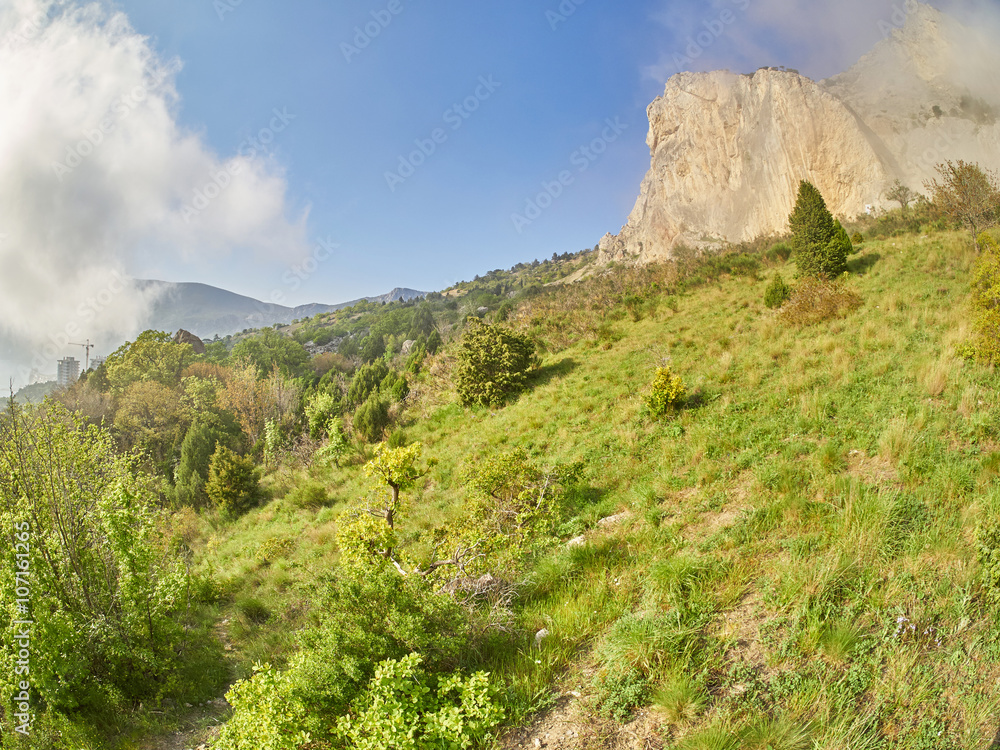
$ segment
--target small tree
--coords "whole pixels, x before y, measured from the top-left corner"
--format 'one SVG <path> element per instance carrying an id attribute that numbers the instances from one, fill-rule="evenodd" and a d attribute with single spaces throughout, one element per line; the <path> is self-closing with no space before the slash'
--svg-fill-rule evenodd
<path id="1" fill-rule="evenodd" d="M 808 182 L 802 180 L 795 207 L 789 218 L 796 263 L 801 276 L 826 277 L 834 278 L 845 271 L 847 255 L 852 249 L 849 238 L 833 217 L 827 208 L 824 199 L 816 187 Z"/>
<path id="2" fill-rule="evenodd" d="M 218 445 L 211 459 L 208 480 L 205 486 L 205 491 L 210 500 L 222 511 L 235 515 L 245 512 L 255 504 L 259 495 L 259 480 L 256 468 L 252 460 L 238 455 L 223 445 Z"/>
<path id="3" fill-rule="evenodd" d="M 501 325 L 472 321 L 463 336 L 455 376 L 456 387 L 463 403 L 467 406 L 477 404 L 490 407 L 500 407 L 508 398 L 521 392 L 527 386 L 527 375 L 531 368 L 536 365 L 535 344 L 529 337 Z"/>
<path id="4" fill-rule="evenodd" d="M 998 203 L 1000 203 L 1000 192 L 997 187 L 997 176 L 991 171 L 985 170 L 977 164 L 971 164 L 960 160 L 956 162 L 948 161 L 935 167 L 942 179 L 925 183 L 934 204 L 944 215 L 970 232 L 977 251 L 981 250 L 979 236 L 982 231 L 996 224 Z"/>
<path id="5" fill-rule="evenodd" d="M 780 273 L 777 273 L 772 282 L 767 288 L 765 292 L 764 302 L 766 307 L 770 309 L 776 309 L 781 307 L 791 296 L 791 289 L 784 280 Z"/>
<path id="6" fill-rule="evenodd" d="M 909 206 L 916 198 L 916 193 L 897 178 L 885 193 L 885 198 L 900 204 L 901 208 L 904 212 L 908 210 Z"/>

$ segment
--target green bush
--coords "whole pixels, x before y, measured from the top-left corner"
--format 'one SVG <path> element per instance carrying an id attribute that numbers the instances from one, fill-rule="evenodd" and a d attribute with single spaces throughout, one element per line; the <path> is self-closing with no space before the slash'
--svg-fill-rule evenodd
<path id="1" fill-rule="evenodd" d="M 765 256 L 767 260 L 773 263 L 781 262 L 784 263 L 789 259 L 792 253 L 792 249 L 786 242 L 779 242 L 771 247 L 766 253 Z"/>
<path id="2" fill-rule="evenodd" d="M 389 413 L 389 406 L 387 401 L 376 392 L 371 394 L 355 413 L 353 425 L 354 431 L 369 443 L 380 442 L 390 422 Z"/>
<path id="3" fill-rule="evenodd" d="M 208 480 L 205 487 L 206 495 L 222 512 L 233 515 L 240 515 L 255 505 L 259 499 L 259 474 L 251 458 L 240 456 L 224 446 L 219 445 L 211 459 Z"/>
<path id="4" fill-rule="evenodd" d="M 802 181 L 800 186 L 797 202 L 789 219 L 796 262 L 801 276 L 835 278 L 847 269 L 847 256 L 853 249 L 846 231 L 831 215 L 820 192 L 810 182 Z"/>
<path id="5" fill-rule="evenodd" d="M 686 388 L 681 377 L 673 374 L 669 366 L 658 369 L 650 388 L 650 392 L 643 398 L 651 414 L 655 417 L 662 417 L 672 410 L 678 405 L 683 402 L 686 396 Z"/>
<path id="6" fill-rule="evenodd" d="M 622 670 L 613 668 L 600 673 L 595 680 L 597 711 L 605 717 L 624 723 L 628 721 L 634 710 L 649 703 L 650 688 L 648 679 L 635 669 Z"/>
<path id="7" fill-rule="evenodd" d="M 117 455 L 108 431 L 85 424 L 56 402 L 24 409 L 14 402 L 0 418 L 0 558 L 6 562 L 0 568 L 0 638 L 9 669 L 0 670 L 0 747 L 15 747 L 13 727 L 3 719 L 24 676 L 14 674 L 15 638 L 21 628 L 15 621 L 32 619 L 30 673 L 33 710 L 102 719 L 146 699 L 157 700 L 192 688 L 183 684 L 179 654 L 191 647 L 190 635 L 182 623 L 188 579 L 182 557 L 163 532 L 168 522 L 149 479 L 139 470 L 133 457 Z M 17 587 L 28 587 L 29 605 L 15 600 Z M 26 579 L 16 575 L 20 569 L 31 572 Z"/>
<path id="8" fill-rule="evenodd" d="M 780 273 L 776 274 L 772 282 L 767 288 L 765 292 L 764 301 L 765 306 L 770 309 L 776 309 L 781 307 L 791 296 L 792 292 L 791 288 L 787 285 Z"/>
<path id="9" fill-rule="evenodd" d="M 1000 522 L 992 518 L 978 527 L 976 535 L 976 551 L 981 570 L 981 578 L 987 598 L 994 603 L 1000 603 Z"/>
<path id="10" fill-rule="evenodd" d="M 486 673 L 479 672 L 466 679 L 458 674 L 442 676 L 426 673 L 421 667 L 424 658 L 415 653 L 398 660 L 387 660 L 379 664 L 367 690 L 355 700 L 351 712 L 338 720 L 337 733 L 356 750 L 382 750 L 387 747 L 402 750 L 438 750 L 442 748 L 466 749 L 471 747 L 497 725 L 503 716 L 503 711 L 497 704 Z"/>
<path id="11" fill-rule="evenodd" d="M 315 743 L 336 741 L 335 721 L 351 709 L 351 705 L 364 706 L 359 696 L 365 695 L 380 663 L 419 653 L 428 672 L 453 672 L 461 652 L 466 648 L 469 629 L 468 613 L 449 596 L 435 593 L 423 579 L 414 576 L 402 577 L 389 568 L 373 566 L 356 576 L 342 570 L 319 581 L 313 607 L 319 621 L 298 635 L 299 650 L 291 659 L 287 670 L 280 672 L 267 665 L 255 665 L 253 677 L 236 683 L 226 696 L 233 708 L 232 718 L 223 728 L 214 750 L 297 750 L 304 745 L 306 732 Z M 484 701 L 474 703 L 483 709 Z"/>
<path id="12" fill-rule="evenodd" d="M 458 393 L 464 405 L 500 406 L 508 399 L 524 390 L 527 384 L 527 373 L 536 365 L 535 344 L 529 337 L 501 325 L 472 321 L 463 335 L 455 375 L 455 381 Z"/>
<path id="13" fill-rule="evenodd" d="M 323 436 L 324 432 L 333 419 L 341 415 L 342 409 L 342 404 L 336 396 L 328 392 L 319 392 L 309 399 L 305 406 L 305 413 L 308 420 L 310 435 L 316 441 Z"/>
<path id="14" fill-rule="evenodd" d="M 348 390 L 347 399 L 350 404 L 356 406 L 362 404 L 374 393 L 379 390 L 381 384 L 390 373 L 389 367 L 383 359 L 378 359 L 371 363 L 363 365 L 356 371 Z"/>
<path id="15" fill-rule="evenodd" d="M 975 357 L 987 363 L 1000 363 L 1000 244 L 991 236 L 984 233 L 978 238 L 982 251 L 974 266 L 972 284 L 972 304 L 973 308 L 975 337 L 971 347 Z"/>

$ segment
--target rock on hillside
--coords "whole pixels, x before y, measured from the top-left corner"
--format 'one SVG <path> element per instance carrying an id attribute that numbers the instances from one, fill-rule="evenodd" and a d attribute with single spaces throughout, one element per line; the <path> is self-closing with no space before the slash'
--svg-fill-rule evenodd
<path id="1" fill-rule="evenodd" d="M 642 184 L 639 198 L 621 233 L 601 240 L 599 261 L 650 262 L 669 258 L 679 244 L 702 248 L 785 232 L 800 179 L 810 180 L 821 190 L 832 212 L 848 219 L 873 207 L 886 205 L 884 190 L 898 177 L 919 193 L 939 162 L 954 157 L 978 161 L 991 168 L 1000 166 L 1000 131 L 991 102 L 1000 102 L 987 61 L 1000 61 L 1000 55 L 968 29 L 931 6 L 915 3 L 903 27 L 895 30 L 846 73 L 818 83 L 794 71 L 766 68 L 745 76 L 724 71 L 680 74 L 669 79 L 664 94 L 648 107 L 651 167 Z"/>

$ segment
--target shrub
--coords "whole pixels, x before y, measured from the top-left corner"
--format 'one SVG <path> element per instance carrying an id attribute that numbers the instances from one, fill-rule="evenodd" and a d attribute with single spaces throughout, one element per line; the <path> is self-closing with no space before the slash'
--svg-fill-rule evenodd
<path id="1" fill-rule="evenodd" d="M 851 238 L 853 245 L 858 246 L 862 245 L 865 240 L 863 233 L 857 232 Z"/>
<path id="2" fill-rule="evenodd" d="M 651 385 L 650 392 L 644 399 L 647 406 L 654 417 L 662 417 L 682 402 L 686 396 L 686 388 L 681 377 L 673 374 L 669 366 L 658 369 Z"/>
<path id="3" fill-rule="evenodd" d="M 801 276 L 825 276 L 831 278 L 838 276 L 846 270 L 847 255 L 852 251 L 849 237 L 839 222 L 833 219 L 819 191 L 810 182 L 802 181 L 800 186 L 797 202 L 789 219 L 796 262 Z"/>
<path id="4" fill-rule="evenodd" d="M 772 282 L 767 288 L 765 292 L 764 301 L 765 306 L 770 309 L 776 309 L 781 307 L 791 296 L 792 290 L 786 283 L 780 273 L 776 274 Z"/>
<path id="5" fill-rule="evenodd" d="M 259 500 L 259 478 L 256 467 L 250 458 L 240 456 L 224 446 L 219 445 L 211 458 L 208 481 L 205 486 L 205 491 L 210 500 L 221 510 L 227 514 L 239 515 L 250 509 Z"/>
<path id="6" fill-rule="evenodd" d="M 309 423 L 310 436 L 315 440 L 320 439 L 327 427 L 333 419 L 341 414 L 342 405 L 339 399 L 329 392 L 321 392 L 314 395 L 307 403 L 305 407 L 305 413 Z"/>
<path id="7" fill-rule="evenodd" d="M 390 422 L 388 402 L 376 392 L 371 394 L 365 402 L 360 406 L 355 414 L 353 425 L 355 432 L 361 436 L 366 442 L 377 442 L 381 440 L 384 433 Z"/>
<path id="8" fill-rule="evenodd" d="M 862 300 L 860 296 L 848 290 L 842 282 L 836 282 L 823 279 L 806 277 L 802 280 L 781 310 L 781 315 L 787 322 L 799 325 L 807 325 L 838 317 L 842 317 L 861 306 Z"/>
<path id="9" fill-rule="evenodd" d="M 455 375 L 455 381 L 458 393 L 464 405 L 500 406 L 508 399 L 524 390 L 527 384 L 527 373 L 537 364 L 534 342 L 527 336 L 500 325 L 473 321 L 463 335 Z"/>
<path id="10" fill-rule="evenodd" d="M 157 699 L 192 687 L 184 684 L 178 656 L 192 645 L 182 621 L 187 583 L 183 559 L 167 535 L 168 518 L 160 507 L 152 484 L 138 468 L 134 457 L 117 455 L 108 431 L 88 426 L 56 403 L 26 409 L 13 402 L 0 420 L 0 557 L 6 562 L 0 568 L 0 641 L 10 668 L 0 672 L 0 746 L 13 747 L 7 741 L 14 733 L 7 712 L 22 676 L 15 676 L 14 657 L 21 620 L 35 619 L 30 638 L 32 703 L 42 711 L 86 714 L 101 719 L 146 699 Z M 15 601 L 15 589 L 30 586 L 30 605 Z M 31 740 L 23 747 L 43 747 Z"/>
<path id="11" fill-rule="evenodd" d="M 786 262 L 792 254 L 792 249 L 786 242 L 779 242 L 771 247 L 766 253 L 765 256 L 769 262 Z"/>
<path id="12" fill-rule="evenodd" d="M 378 391 L 381 384 L 390 374 L 389 367 L 383 359 L 377 359 L 372 363 L 363 365 L 356 371 L 349 388 L 347 397 L 350 404 L 356 406 L 364 403 L 370 395 Z"/>
<path id="13" fill-rule="evenodd" d="M 976 550 L 981 569 L 981 578 L 987 598 L 994 603 L 1000 602 L 1000 523 L 993 518 L 980 525 L 976 534 Z"/>
<path id="14" fill-rule="evenodd" d="M 354 702 L 351 713 L 338 719 L 337 733 L 356 750 L 379 750 L 390 747 L 417 750 L 436 750 L 440 748 L 469 748 L 498 724 L 504 713 L 497 704 L 486 673 L 479 672 L 466 679 L 458 674 L 443 676 L 429 675 L 421 667 L 423 659 L 419 654 L 411 654 L 399 660 L 387 660 L 379 664 L 367 691 Z"/>
<path id="15" fill-rule="evenodd" d="M 600 674 L 595 681 L 597 707 L 600 714 L 621 723 L 627 722 L 635 709 L 648 703 L 649 699 L 649 681 L 641 673 L 633 669 L 611 669 Z"/>
<path id="16" fill-rule="evenodd" d="M 976 336 L 971 348 L 976 358 L 989 363 L 1000 363 L 1000 246 L 992 236 L 984 233 L 978 238 L 983 252 L 977 260 L 973 271 L 972 288 L 972 301 Z"/>

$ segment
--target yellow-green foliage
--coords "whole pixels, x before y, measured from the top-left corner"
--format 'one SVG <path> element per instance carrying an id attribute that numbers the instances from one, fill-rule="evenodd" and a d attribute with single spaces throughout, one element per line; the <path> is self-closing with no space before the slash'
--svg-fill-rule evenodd
<path id="1" fill-rule="evenodd" d="M 685 384 L 680 376 L 673 374 L 670 367 L 666 366 L 658 369 L 650 388 L 650 392 L 645 397 L 645 403 L 654 417 L 662 417 L 673 409 L 685 399 L 687 392 Z"/>
<path id="2" fill-rule="evenodd" d="M 397 660 L 387 660 L 379 665 L 367 691 L 356 700 L 352 712 L 338 720 L 338 733 L 354 750 L 382 750 L 387 747 L 402 750 L 436 750 L 440 748 L 467 749 L 499 723 L 503 710 L 496 704 L 487 674 L 479 672 L 465 680 L 459 673 L 441 677 L 425 672 L 421 667 L 423 659 L 416 653 Z"/>
<path id="3" fill-rule="evenodd" d="M 978 240 L 983 251 L 974 266 L 972 278 L 972 299 L 976 337 L 974 350 L 977 357 L 989 363 L 1000 363 L 1000 245 L 992 236 L 983 233 Z"/>

